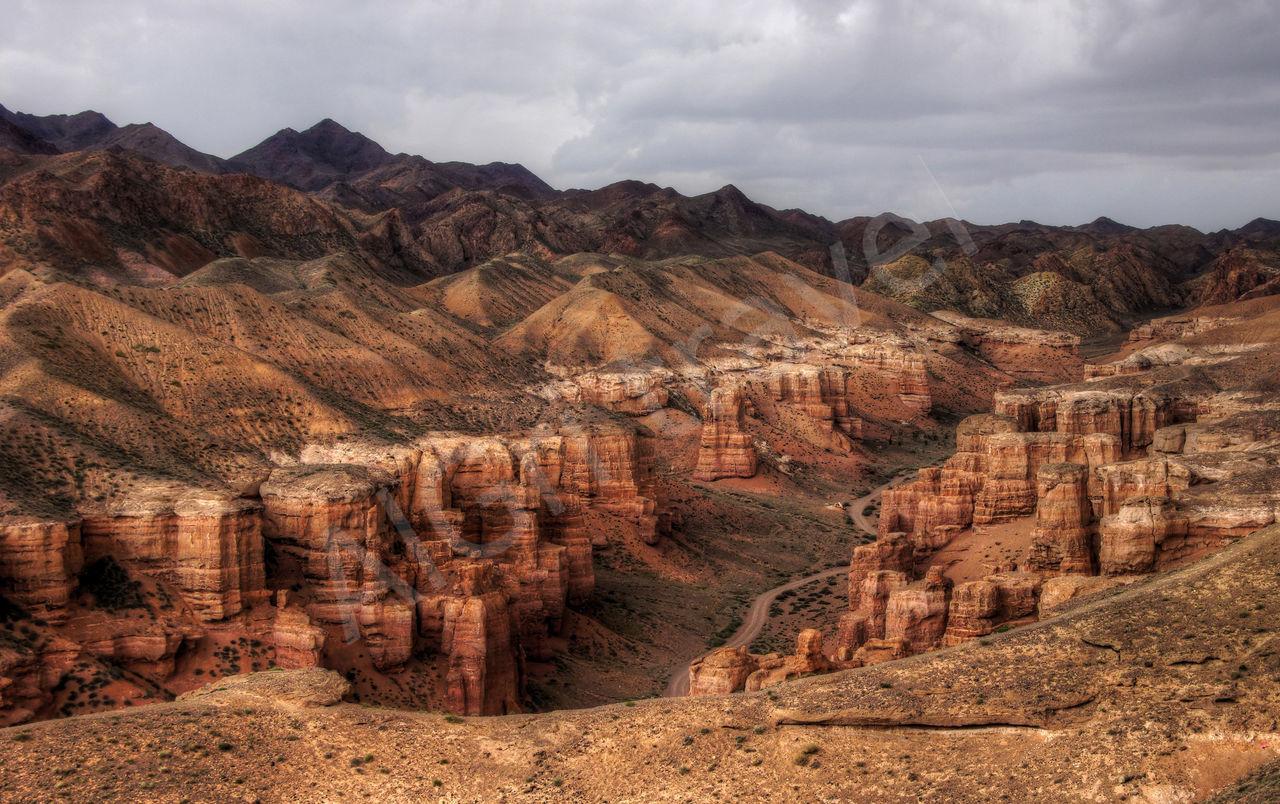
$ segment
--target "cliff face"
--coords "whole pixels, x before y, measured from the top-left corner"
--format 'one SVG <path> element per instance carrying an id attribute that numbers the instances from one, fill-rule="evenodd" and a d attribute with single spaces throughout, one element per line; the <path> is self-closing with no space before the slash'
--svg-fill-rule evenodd
<path id="1" fill-rule="evenodd" d="M 1057 610 L 1071 599 L 1140 574 L 1166 570 L 1213 551 L 1276 521 L 1280 508 L 1280 412 L 1271 396 L 1221 390 L 1220 381 L 1175 367 L 1135 372 L 1131 379 L 1108 388 L 1073 385 L 996 393 L 994 413 L 969 417 L 957 427 L 955 454 L 940 466 L 921 469 L 914 480 L 883 492 L 877 541 L 854 549 L 850 565 L 850 604 L 837 629 L 832 656 L 843 666 L 858 666 L 898 658 L 992 633 L 998 626 Z M 1008 539 L 1027 533 L 1023 554 L 1001 567 L 966 568 L 955 550 L 937 564 L 931 563 L 938 552 L 974 539 L 995 527 Z"/>
<path id="2" fill-rule="evenodd" d="M 1071 463 L 1041 465 L 1037 473 L 1036 508 L 1036 527 L 1027 563 L 1033 570 L 1054 571 L 1064 574 L 1093 574 L 1093 560 L 1089 525 L 1093 518 L 1088 493 L 1088 466 Z"/>
<path id="3" fill-rule="evenodd" d="M 957 452 L 940 467 L 921 469 L 915 481 L 884 492 L 878 529 L 881 536 L 896 532 L 907 532 L 924 553 L 943 546 L 955 533 L 976 524 L 990 524 L 1032 514 L 1037 508 L 1039 473 L 1043 466 L 1073 462 L 1089 470 L 1119 459 L 1119 440 L 1107 432 L 1083 434 L 1055 432 L 1023 432 L 1018 418 L 1001 414 L 981 414 L 964 420 L 957 428 Z"/>
<path id="4" fill-rule="evenodd" d="M 264 660 L 289 669 L 351 661 L 346 645 L 358 643 L 372 673 L 396 673 L 421 661 L 439 666 L 444 686 L 428 703 L 466 714 L 518 712 L 523 695 L 525 657 L 548 660 L 568 606 L 586 602 L 594 587 L 592 541 L 583 519 L 589 510 L 617 519 L 644 541 L 656 540 L 658 518 L 651 449 L 638 429 L 613 423 L 561 428 L 517 440 L 430 434 L 411 445 L 389 446 L 348 440 L 345 445 L 303 448 L 303 463 L 276 468 L 250 490 L 254 497 L 174 486 L 158 486 L 81 521 L 8 520 L 1 531 L 0 575 L 8 598 L 67 637 L 6 659 L 14 704 L 27 717 L 51 704 L 50 692 L 77 661 L 97 657 L 127 667 L 163 695 L 166 684 L 180 683 L 179 654 L 203 655 L 209 640 L 236 633 L 263 646 Z M 92 594 L 92 608 L 76 603 L 77 592 Z M 150 618 L 122 614 L 149 609 L 158 614 Z"/>
<path id="5" fill-rule="evenodd" d="M 447 659 L 447 704 L 456 711 L 492 715 L 519 709 L 525 658 L 551 659 L 550 637 L 560 632 L 566 607 L 586 602 L 595 587 L 591 537 L 586 530 L 583 513 L 592 509 L 621 519 L 646 541 L 655 540 L 657 520 L 651 454 L 638 430 L 619 426 L 571 427 L 518 440 L 431 435 L 411 446 L 388 449 L 365 445 L 308 448 L 303 454 L 307 461 L 343 460 L 379 466 L 398 481 L 385 491 L 394 506 L 389 522 L 402 521 L 417 538 L 395 557 L 380 557 L 409 588 L 416 605 L 407 615 L 410 643 L 438 651 Z M 382 625 L 381 609 L 365 607 L 371 625 Z"/>
<path id="6" fill-rule="evenodd" d="M 7 594 L 16 603 L 54 623 L 64 621 L 77 576 L 82 568 L 83 558 L 80 521 L 15 520 L 0 526 L 0 577 Z"/>
<path id="7" fill-rule="evenodd" d="M 742 388 L 734 386 L 714 388 L 711 394 L 703 416 L 704 421 L 699 448 L 698 463 L 693 474 L 696 480 L 711 481 L 727 477 L 751 477 L 756 473 L 758 460 L 750 435 L 743 430 L 743 422 L 745 401 Z"/>
<path id="8" fill-rule="evenodd" d="M 225 493 L 169 487 L 159 487 L 142 490 L 135 499 L 103 513 L 86 516 L 79 528 L 85 564 L 111 557 L 175 588 L 200 621 L 209 622 L 227 619 L 265 600 L 261 508 L 256 502 Z"/>

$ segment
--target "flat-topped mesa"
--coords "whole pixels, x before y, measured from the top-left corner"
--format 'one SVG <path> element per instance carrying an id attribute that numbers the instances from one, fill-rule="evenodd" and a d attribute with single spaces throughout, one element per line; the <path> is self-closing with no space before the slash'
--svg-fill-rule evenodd
<path id="1" fill-rule="evenodd" d="M 1084 365 L 1083 377 L 1086 382 L 1111 377 L 1133 376 L 1160 368 L 1192 363 L 1201 365 L 1229 360 L 1241 351 L 1247 351 L 1249 347 L 1236 350 L 1210 349 L 1204 351 L 1173 343 L 1163 343 L 1142 349 L 1110 363 Z"/>
<path id="2" fill-rule="evenodd" d="M 45 520 L 23 517 L 11 517 L 0 521 L 0 587 L 4 588 L 6 596 L 29 612 L 56 625 L 65 621 L 67 608 L 83 564 L 80 520 Z"/>
<path id="3" fill-rule="evenodd" d="M 1229 324 L 1240 319 L 1220 316 L 1176 315 L 1158 319 L 1136 326 L 1129 332 L 1128 343 L 1139 343 L 1153 340 L 1168 341 L 1203 333 Z"/>
<path id="4" fill-rule="evenodd" d="M 999 587 L 987 578 L 958 584 L 954 587 L 947 615 L 947 622 L 943 644 L 949 646 L 989 634 L 994 631 L 999 610 Z"/>
<path id="5" fill-rule="evenodd" d="M 131 496 L 104 513 L 85 515 L 81 529 L 86 564 L 108 556 L 177 589 L 195 614 L 205 622 L 223 620 L 266 601 L 261 504 L 227 492 L 162 485 Z"/>
<path id="6" fill-rule="evenodd" d="M 884 572 L 873 573 L 864 582 L 863 602 L 859 611 L 843 615 L 839 625 L 835 657 L 850 666 L 863 666 L 902 658 L 939 647 L 945 634 L 952 583 L 943 573 L 942 567 L 929 567 L 923 579 L 912 582 L 906 573 Z"/>
<path id="7" fill-rule="evenodd" d="M 1042 464 L 1037 473 L 1037 490 L 1036 525 L 1027 564 L 1037 571 L 1093 575 L 1093 565 L 1090 524 L 1092 513 L 1088 492 L 1088 470 L 1084 465 L 1072 463 Z"/>
<path id="8" fill-rule="evenodd" d="M 1251 408 L 1246 400 L 1207 400 L 1204 413 L 1195 421 L 1170 425 L 1157 431 L 1153 443 L 1152 452 L 1165 454 L 1194 454 L 1227 451 L 1252 451 L 1263 449 L 1280 448 L 1280 410 Z"/>
<path id="9" fill-rule="evenodd" d="M 1192 481 L 1191 469 L 1183 462 L 1164 454 L 1157 454 L 1150 458 L 1117 463 L 1100 467 L 1098 473 L 1100 485 L 1100 513 L 1103 517 L 1117 514 L 1127 500 L 1143 497 L 1170 497 L 1189 488 Z"/>
<path id="10" fill-rule="evenodd" d="M 705 408 L 697 464 L 693 476 L 695 480 L 708 481 L 734 477 L 744 478 L 755 476 L 758 466 L 758 460 L 751 436 L 744 430 L 745 396 L 742 387 L 736 384 L 716 387 L 711 394 Z"/>
<path id="11" fill-rule="evenodd" d="M 991 414 L 979 414 L 965 419 L 956 428 L 957 452 L 941 467 L 926 467 L 919 470 L 915 480 L 887 490 L 882 495 L 878 532 L 881 536 L 896 531 L 908 533 L 921 547 L 938 544 L 951 534 L 972 524 L 976 494 L 982 487 L 987 466 L 986 454 L 988 438 L 996 434 L 1016 432 L 1017 423 L 1008 417 Z"/>

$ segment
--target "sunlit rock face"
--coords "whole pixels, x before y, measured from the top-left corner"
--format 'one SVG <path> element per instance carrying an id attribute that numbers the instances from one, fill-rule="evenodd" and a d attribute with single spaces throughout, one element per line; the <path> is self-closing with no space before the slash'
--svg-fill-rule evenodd
<path id="1" fill-rule="evenodd" d="M 753 477 L 757 471 L 758 461 L 751 437 L 743 428 L 745 398 L 742 388 L 737 386 L 720 386 L 712 391 L 706 407 L 697 463 L 693 477 L 698 480 L 710 481 L 728 477 Z"/>

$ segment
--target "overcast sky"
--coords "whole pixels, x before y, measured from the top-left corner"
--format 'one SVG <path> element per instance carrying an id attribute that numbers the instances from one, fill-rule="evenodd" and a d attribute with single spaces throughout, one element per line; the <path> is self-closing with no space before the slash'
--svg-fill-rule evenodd
<path id="1" fill-rule="evenodd" d="M 754 198 L 777 207 L 799 207 L 835 219 L 890 210 L 922 220 L 953 214 L 984 224 L 1027 218 L 1055 224 L 1082 223 L 1103 214 L 1138 226 L 1179 221 L 1206 229 L 1238 226 L 1257 216 L 1280 217 L 1280 2 L 1129 0 L 1050 2 L 842 0 L 663 2 L 437 2 L 318 0 L 228 2 L 0 0 L 0 104 L 40 114 L 95 108 L 119 123 L 152 121 L 197 149 L 228 157 L 286 126 L 301 129 L 329 116 L 395 150 L 446 160 L 522 162 L 557 187 L 596 187 L 621 178 L 643 178 L 693 195 L 733 182 Z"/>

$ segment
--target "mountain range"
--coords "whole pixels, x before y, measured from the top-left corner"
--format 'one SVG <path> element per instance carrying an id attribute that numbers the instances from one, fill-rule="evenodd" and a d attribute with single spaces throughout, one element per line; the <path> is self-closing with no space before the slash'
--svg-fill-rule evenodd
<path id="1" fill-rule="evenodd" d="M 1139 230 L 1103 217 L 1081 226 L 1051 226 L 1028 221 L 989 226 L 948 219 L 918 223 L 890 214 L 833 221 L 799 210 L 778 210 L 754 201 L 732 185 L 696 197 L 640 181 L 622 181 L 594 190 L 556 190 L 520 164 L 440 162 L 409 154 L 391 154 L 375 141 L 328 118 L 305 130 L 283 129 L 229 160 L 196 151 L 151 123 L 118 126 L 98 112 L 37 116 L 0 108 L 0 266 L 49 265 L 71 276 L 91 271 L 123 282 L 170 282 L 218 257 L 314 257 L 337 248 L 361 252 L 394 282 L 417 283 L 517 251 L 545 257 L 589 251 L 652 259 L 693 255 L 716 258 L 773 251 L 819 272 L 849 280 L 923 310 L 954 309 L 972 315 L 1091 334 L 1111 331 L 1164 310 L 1266 295 L 1280 289 L 1280 221 L 1259 218 L 1237 229 L 1206 233 L 1178 224 Z"/>

